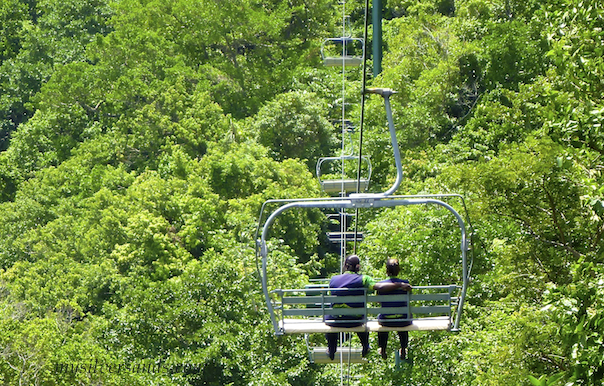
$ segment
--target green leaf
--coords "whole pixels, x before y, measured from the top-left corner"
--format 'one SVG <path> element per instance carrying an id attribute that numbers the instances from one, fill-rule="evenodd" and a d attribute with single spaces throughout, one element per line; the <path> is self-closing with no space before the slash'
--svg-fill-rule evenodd
<path id="1" fill-rule="evenodd" d="M 547 385 L 545 376 L 542 376 L 539 378 L 538 379 L 531 375 L 528 376 L 528 377 L 532 385 L 537 386 L 545 386 Z"/>

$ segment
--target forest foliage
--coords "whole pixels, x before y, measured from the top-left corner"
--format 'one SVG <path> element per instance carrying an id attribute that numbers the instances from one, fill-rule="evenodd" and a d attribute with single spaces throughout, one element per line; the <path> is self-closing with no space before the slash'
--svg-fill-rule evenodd
<path id="1" fill-rule="evenodd" d="M 351 121 L 360 121 L 361 68 L 342 73 L 321 64 L 322 40 L 341 35 L 342 4 L 332 0 L 5 0 L 0 3 L 0 305 L 0 378 L 3 384 L 56 385 L 276 385 L 341 384 L 338 366 L 309 364 L 303 338 L 273 336 L 258 276 L 255 248 L 258 216 L 265 200 L 323 197 L 314 171 L 318 158 L 340 154 L 342 137 L 332 121 L 337 118 L 344 78 Z M 471 282 L 460 333 L 420 333 L 410 336 L 413 365 L 401 369 L 371 353 L 368 364 L 351 367 L 359 384 L 466 385 L 599 385 L 604 375 L 604 2 L 600 0 L 383 0 L 384 52 L 381 75 L 367 78 L 368 85 L 396 89 L 392 100 L 397 136 L 403 158 L 404 180 L 396 194 L 457 193 L 463 196 L 473 232 Z M 460 279 L 458 234 L 442 209 L 418 208 L 363 212 L 359 217 L 367 236 L 359 248 L 366 273 L 381 278 L 386 257 L 398 257 L 411 284 L 443 284 Z M 325 243 L 326 218 L 320 211 L 287 213 L 275 224 L 271 240 L 271 285 L 297 289 L 313 277 L 334 273 L 338 258 Z M 386 191 L 396 176 L 381 99 L 367 97 L 361 149 L 373 162 L 371 192 Z M 348 0 L 346 6 L 354 36 L 363 36 L 364 1 Z M 465 210 L 458 200 L 450 205 Z"/>

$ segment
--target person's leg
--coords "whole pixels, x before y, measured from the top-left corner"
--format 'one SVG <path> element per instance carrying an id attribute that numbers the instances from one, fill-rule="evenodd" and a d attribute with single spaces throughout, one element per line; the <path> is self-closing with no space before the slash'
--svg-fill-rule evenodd
<path id="1" fill-rule="evenodd" d="M 337 348 L 338 337 L 338 333 L 326 333 L 325 335 L 327 342 L 328 346 L 328 350 L 327 353 L 330 359 L 332 360 L 334 359 Z"/>
<path id="2" fill-rule="evenodd" d="M 368 354 L 369 350 L 369 333 L 367 332 L 358 332 L 357 334 L 362 344 L 362 357 L 364 357 Z"/>
<path id="3" fill-rule="evenodd" d="M 401 347 L 400 356 L 402 360 L 406 359 L 406 354 L 408 345 L 409 337 L 408 331 L 398 331 L 398 334 L 400 342 Z"/>
<path id="4" fill-rule="evenodd" d="M 385 331 L 387 332 L 378 332 L 378 343 L 380 355 L 381 355 L 383 359 L 387 358 L 386 350 L 387 346 L 387 342 L 389 334 L 389 332 Z"/>

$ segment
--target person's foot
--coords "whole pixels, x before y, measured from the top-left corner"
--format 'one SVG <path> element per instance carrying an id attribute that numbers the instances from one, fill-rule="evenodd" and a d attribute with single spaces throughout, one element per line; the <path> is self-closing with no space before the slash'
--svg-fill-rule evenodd
<path id="1" fill-rule="evenodd" d="M 387 359 L 387 353 L 385 348 L 383 347 L 379 347 L 378 350 L 379 353 L 383 359 Z"/>
<path id="2" fill-rule="evenodd" d="M 407 352 L 406 349 L 401 348 L 399 352 L 400 356 L 401 361 L 402 360 L 406 360 L 406 356 Z"/>
<path id="3" fill-rule="evenodd" d="M 331 352 L 328 347 L 328 349 L 326 351 L 327 356 L 331 359 L 329 360 L 334 360 L 335 356 L 335 352 Z"/>
<path id="4" fill-rule="evenodd" d="M 362 357 L 365 358 L 368 354 L 370 350 L 370 346 L 368 344 L 367 346 L 363 346 L 362 351 Z"/>

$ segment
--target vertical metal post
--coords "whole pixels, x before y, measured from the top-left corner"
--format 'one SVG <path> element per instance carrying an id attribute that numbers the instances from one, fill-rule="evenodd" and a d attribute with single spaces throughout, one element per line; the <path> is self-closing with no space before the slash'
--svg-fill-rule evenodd
<path id="1" fill-rule="evenodd" d="M 385 106 L 391 139 L 397 172 L 396 181 L 390 189 L 383 194 L 388 195 L 394 194 L 400 185 L 402 181 L 402 162 L 396 136 L 396 132 L 393 121 L 392 110 L 389 99 L 390 95 L 396 92 L 391 91 L 389 92 L 385 92 L 382 94 L 384 98 Z"/>
<path id="2" fill-rule="evenodd" d="M 372 14 L 373 34 L 373 78 L 377 77 L 381 73 L 382 47 L 382 0 L 373 0 Z"/>

